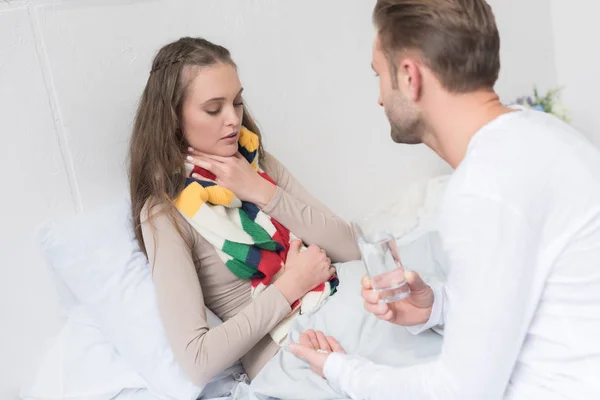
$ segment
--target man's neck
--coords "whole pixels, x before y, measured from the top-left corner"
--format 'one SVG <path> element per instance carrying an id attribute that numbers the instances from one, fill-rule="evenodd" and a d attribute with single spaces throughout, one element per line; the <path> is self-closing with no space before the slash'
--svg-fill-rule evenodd
<path id="1" fill-rule="evenodd" d="M 515 111 L 501 104 L 498 96 L 492 91 L 480 91 L 460 95 L 444 93 L 435 97 L 430 105 L 431 113 L 425 116 L 429 128 L 423 142 L 431 148 L 453 168 L 457 168 L 464 158 L 469 144 L 472 138 L 482 127 L 504 114 Z"/>

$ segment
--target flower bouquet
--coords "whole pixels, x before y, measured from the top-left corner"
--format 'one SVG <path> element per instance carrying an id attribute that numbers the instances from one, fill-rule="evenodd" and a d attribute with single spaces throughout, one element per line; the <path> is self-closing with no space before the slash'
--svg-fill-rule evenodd
<path id="1" fill-rule="evenodd" d="M 560 93 L 563 88 L 550 89 L 545 95 L 541 96 L 535 86 L 533 96 L 527 96 L 519 97 L 516 101 L 517 104 L 523 107 L 549 113 L 561 119 L 566 122 L 570 122 L 570 117 L 568 111 L 564 105 L 560 100 Z"/>

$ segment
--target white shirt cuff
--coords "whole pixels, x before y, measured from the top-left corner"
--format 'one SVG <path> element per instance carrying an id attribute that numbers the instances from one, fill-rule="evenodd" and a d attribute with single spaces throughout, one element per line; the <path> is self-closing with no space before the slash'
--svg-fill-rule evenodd
<path id="1" fill-rule="evenodd" d="M 339 393 L 343 393 L 341 387 L 340 376 L 342 372 L 345 360 L 346 355 L 339 353 L 332 353 L 328 356 L 323 369 L 323 373 L 331 387 Z"/>
<path id="2" fill-rule="evenodd" d="M 432 310 L 428 321 L 423 324 L 406 327 L 408 331 L 415 335 L 419 334 L 433 327 L 435 332 L 442 334 L 444 329 L 440 329 L 444 324 L 444 315 L 443 310 L 444 306 L 443 289 L 443 285 L 439 283 L 429 285 L 432 289 L 434 297 L 434 301 L 432 306 Z"/>

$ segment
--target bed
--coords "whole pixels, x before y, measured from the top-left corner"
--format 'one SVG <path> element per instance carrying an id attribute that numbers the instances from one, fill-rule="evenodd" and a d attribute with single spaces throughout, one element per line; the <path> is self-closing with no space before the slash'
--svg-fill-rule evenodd
<path id="1" fill-rule="evenodd" d="M 105 208 L 69 219 L 47 223 L 40 230 L 39 239 L 68 319 L 41 367 L 33 384 L 22 389 L 21 398 L 27 400 L 149 400 L 240 399 L 295 398 L 300 392 L 305 399 L 337 399 L 341 396 L 284 347 L 266 366 L 250 385 L 238 363 L 203 387 L 195 387 L 180 371 L 171 352 L 159 318 L 148 263 L 138 247 L 130 227 L 129 202 L 124 199 Z M 339 291 L 314 312 L 300 316 L 294 322 L 288 340 L 297 341 L 300 332 L 308 328 L 322 330 L 338 339 L 347 352 L 366 356 L 374 361 L 400 367 L 428 361 L 436 357 L 441 347 L 441 337 L 432 331 L 415 337 L 403 328 L 378 320 L 364 311 L 360 294 L 360 278 L 366 273 L 361 260 L 337 265 L 340 282 Z M 394 232 L 405 267 L 419 271 L 427 280 L 444 280 L 445 265 L 436 226 L 437 209 L 448 177 L 443 176 L 418 183 L 408 190 L 402 198 L 389 204 L 386 211 L 395 216 Z M 221 322 L 207 309 L 212 326 Z"/>

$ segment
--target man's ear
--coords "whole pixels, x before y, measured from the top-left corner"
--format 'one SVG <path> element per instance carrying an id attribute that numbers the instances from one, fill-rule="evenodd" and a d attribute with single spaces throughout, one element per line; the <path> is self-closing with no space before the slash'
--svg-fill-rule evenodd
<path id="1" fill-rule="evenodd" d="M 400 60 L 396 77 L 398 86 L 409 99 L 416 102 L 419 98 L 421 93 L 422 81 L 421 65 L 415 60 L 411 58 L 404 58 Z"/>

